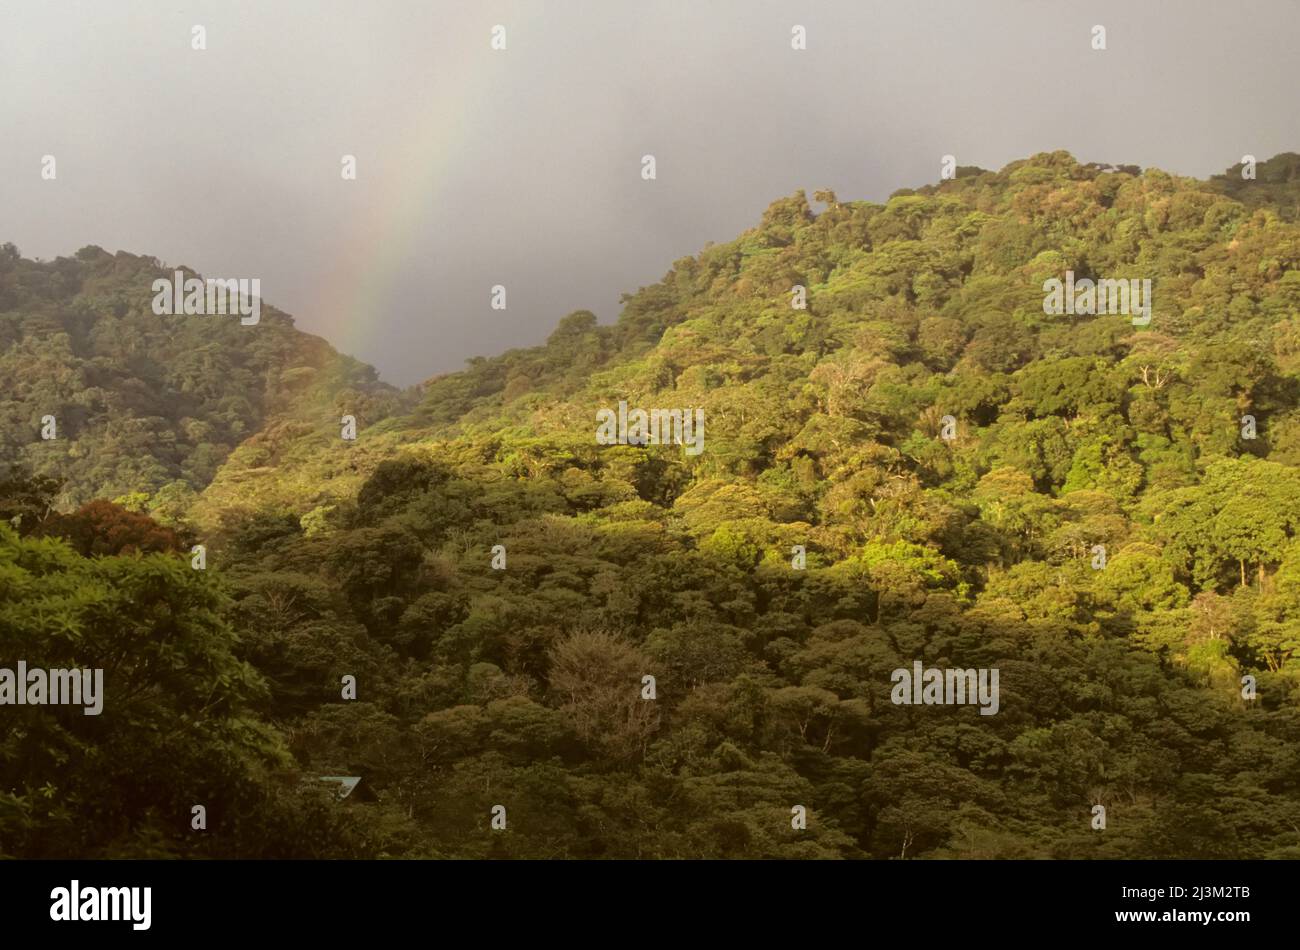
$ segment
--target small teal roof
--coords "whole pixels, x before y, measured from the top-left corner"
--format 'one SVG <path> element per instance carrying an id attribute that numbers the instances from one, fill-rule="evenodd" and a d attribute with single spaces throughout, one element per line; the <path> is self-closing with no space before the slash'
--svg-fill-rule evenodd
<path id="1" fill-rule="evenodd" d="M 345 776 L 322 776 L 318 778 L 322 781 L 333 782 L 341 786 L 338 791 L 338 795 L 340 799 L 348 797 L 361 781 L 361 777 Z"/>

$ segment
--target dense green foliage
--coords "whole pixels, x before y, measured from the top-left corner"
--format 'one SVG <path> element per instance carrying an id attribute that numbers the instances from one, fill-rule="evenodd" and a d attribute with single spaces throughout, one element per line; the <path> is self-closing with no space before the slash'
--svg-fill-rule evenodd
<path id="1" fill-rule="evenodd" d="M 73 257 L 43 263 L 24 260 L 11 244 L 0 250 L 0 462 L 21 462 L 35 474 L 55 476 L 63 485 L 62 504 L 75 505 L 97 498 L 144 492 L 165 518 L 185 511 L 236 447 L 265 429 L 304 424 L 332 411 L 335 398 L 354 406 L 365 397 L 393 402 L 391 388 L 378 383 L 372 368 L 336 353 L 322 340 L 294 330 L 290 317 L 266 307 L 257 326 L 244 326 L 233 316 L 157 316 L 151 310 L 153 279 L 173 275 L 156 260 L 86 246 Z M 41 440 L 41 419 L 48 415 L 56 420 L 58 439 Z"/>
<path id="2" fill-rule="evenodd" d="M 54 540 L 19 539 L 8 526 L 0 525 L 0 622 L 6 666 L 21 657 L 33 668 L 103 668 L 109 685 L 101 714 L 87 717 L 80 706 L 4 706 L 0 744 L 0 856 L 54 857 L 277 856 L 340 855 L 364 852 L 327 798 L 295 778 L 281 737 L 255 715 L 250 705 L 265 696 L 265 684 L 252 668 L 233 654 L 236 639 L 225 619 L 222 596 L 184 561 L 158 554 L 142 557 L 81 557 Z M 191 829 L 191 808 L 203 804 L 222 834 L 196 834 Z"/>
<path id="3" fill-rule="evenodd" d="M 1223 175 L 1213 176 L 1209 184 L 1251 208 L 1266 207 L 1276 211 L 1284 220 L 1295 222 L 1300 219 L 1300 153 L 1283 153 L 1258 166 L 1256 178 L 1252 179 L 1242 177 L 1242 165 L 1233 166 Z"/>
<path id="4" fill-rule="evenodd" d="M 162 574 L 187 601 L 176 609 L 204 631 L 202 661 L 233 694 L 187 755 L 216 757 L 206 795 L 247 817 L 271 779 L 247 779 L 262 755 L 285 757 L 278 768 L 304 775 L 359 775 L 378 799 L 283 818 L 266 849 L 427 857 L 1300 857 L 1300 228 L 1293 221 L 1295 155 L 1260 164 L 1258 183 L 1188 180 L 1158 170 L 1081 165 L 1064 152 L 1039 155 L 998 172 L 962 168 L 957 180 L 895 195 L 885 206 L 800 193 L 772 204 L 760 224 L 729 244 L 680 260 L 660 282 L 627 297 L 612 327 L 576 312 L 544 344 L 429 381 L 411 412 L 380 397 L 356 413 L 362 428 L 355 444 L 339 438 L 337 414 L 360 394 L 318 405 L 319 419 L 260 433 L 225 460 L 201 498 L 167 520 L 210 545 L 207 573 L 191 579 L 182 554 L 137 554 L 156 535 L 112 510 L 84 510 L 65 522 L 41 503 L 41 486 L 17 476 L 0 489 L 0 513 L 16 512 L 25 538 L 0 536 L 22 581 L 0 598 L 12 617 L 29 617 L 44 596 L 33 579 L 50 574 L 68 599 L 103 578 Z M 1154 318 L 1142 327 L 1123 316 L 1044 316 L 1043 281 L 1071 269 L 1078 277 L 1152 278 Z M 597 445 L 595 413 L 620 401 L 642 407 L 703 407 L 705 451 Z M 928 666 L 1000 669 L 997 716 L 970 707 L 893 705 L 889 673 L 920 659 Z M 0 852 L 42 853 L 16 830 L 47 820 L 35 803 L 47 764 L 38 757 L 13 810 L 0 812 Z M 156 807 L 183 828 L 194 793 L 184 755 L 160 783 Z M 101 493 L 151 511 L 158 481 L 111 477 Z M 195 852 L 246 849 L 232 818 L 215 822 Z M 203 720 L 187 683 L 159 683 L 156 701 Z M 76 787 L 49 793 L 50 805 L 76 815 L 94 807 Z M 56 461 L 21 455 L 40 474 L 95 480 Z M 93 555 L 96 525 L 116 526 L 101 555 L 79 558 L 55 534 Z M 137 593 L 129 585 L 102 614 L 127 617 Z M 35 379 L 14 348 L 44 346 L 42 334 L 12 346 L 5 360 Z M 132 818 L 132 841 L 148 839 L 154 819 Z M 358 698 L 340 698 L 340 677 L 357 676 Z M 490 830 L 490 808 L 506 807 L 508 828 Z M 791 287 L 808 287 L 808 309 L 791 308 Z M 791 806 L 808 810 L 807 830 L 791 829 Z M 1107 830 L 1091 829 L 1092 806 L 1106 806 Z M 641 699 L 642 676 L 656 676 L 657 699 Z M 1255 676 L 1257 699 L 1242 698 L 1242 675 Z M 941 439 L 942 417 L 957 419 L 957 438 Z M 505 546 L 505 570 L 492 570 L 493 546 Z M 1244 439 L 1242 416 L 1254 416 L 1258 437 Z"/>

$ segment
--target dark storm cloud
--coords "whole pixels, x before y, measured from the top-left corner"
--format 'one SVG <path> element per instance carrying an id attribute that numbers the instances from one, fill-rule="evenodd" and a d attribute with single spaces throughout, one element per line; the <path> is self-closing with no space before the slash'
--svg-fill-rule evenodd
<path id="1" fill-rule="evenodd" d="M 1150 165 L 1203 177 L 1252 155 L 1300 149 L 1295 44 L 1300 8 L 1287 0 L 1231 8 L 1215 2 L 828 2 L 518 2 L 39 3 L 9 0 L 0 9 L 0 237 L 37 256 L 65 255 L 91 243 L 187 264 L 206 274 L 258 276 L 269 301 L 403 385 L 459 366 L 466 357 L 537 343 L 572 309 L 593 309 L 605 322 L 617 316 L 619 295 L 660 278 L 674 260 L 753 225 L 769 202 L 798 188 L 832 187 L 842 198 L 883 199 L 895 189 L 936 180 L 942 154 L 991 169 L 1038 151 L 1066 148 L 1082 160 Z M 358 156 L 359 180 L 340 180 L 339 157 Z M 487 306 L 494 283 L 510 291 L 507 312 Z M 658 181 L 640 180 L 640 156 L 656 155 Z M 57 183 L 38 178 L 45 153 L 59 160 Z M 507 26 L 508 51 L 489 50 L 489 30 Z M 807 26 L 808 51 L 790 50 L 790 28 Z M 206 26 L 208 50 L 190 50 L 191 25 Z M 1108 50 L 1089 48 L 1093 24 L 1107 27 Z"/>

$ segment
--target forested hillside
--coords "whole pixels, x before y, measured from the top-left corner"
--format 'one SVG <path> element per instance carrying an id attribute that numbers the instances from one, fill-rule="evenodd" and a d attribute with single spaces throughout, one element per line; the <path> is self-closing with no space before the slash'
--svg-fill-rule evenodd
<path id="1" fill-rule="evenodd" d="M 84 247 L 74 257 L 45 262 L 25 260 L 11 243 L 0 250 L 0 459 L 63 482 L 59 502 L 66 507 L 99 498 L 143 492 L 168 517 L 186 511 L 235 448 L 268 427 L 313 425 L 318 416 L 332 414 L 334 400 L 358 404 L 363 396 L 392 400 L 393 388 L 378 383 L 374 369 L 335 352 L 324 340 L 296 331 L 290 318 L 268 306 L 256 325 L 242 325 L 239 316 L 158 316 L 151 310 L 153 280 L 174 273 L 154 259 Z M 55 439 L 42 439 L 42 418 L 54 417 Z"/>
<path id="2" fill-rule="evenodd" d="M 245 327 L 148 314 L 146 260 L 86 249 L 76 261 L 37 265 L 10 257 L 0 271 L 0 333 L 5 333 L 5 458 L 17 463 L 0 492 L 0 586 L 0 632 L 32 663 L 88 665 L 109 650 L 121 678 L 175 671 L 138 688 L 222 767 L 204 772 L 138 709 L 107 703 L 101 718 L 29 726 L 0 740 L 0 854 L 311 854 L 428 857 L 1300 857 L 1300 241 L 1295 154 L 1260 163 L 1257 181 L 1200 181 L 1127 166 L 1085 165 L 1058 151 L 895 195 L 883 205 L 799 192 L 772 204 L 752 231 L 676 262 L 660 282 L 629 296 L 615 325 L 571 313 L 543 346 L 507 352 L 398 396 L 322 345 L 309 362 L 284 317 Z M 34 445 L 41 406 L 56 395 L 68 406 L 128 406 L 152 439 L 91 465 L 65 445 Z M 1000 670 L 1000 709 L 892 703 L 891 671 L 924 665 Z M 597 444 L 597 412 L 620 405 L 704 410 L 704 448 Z M 1152 280 L 1152 319 L 1044 313 L 1044 281 L 1075 277 Z M 331 802 L 309 793 L 313 777 L 359 775 L 374 799 Z M 155 501 L 176 480 L 203 493 L 186 506 Z M 202 834 L 190 828 L 189 802 L 204 800 L 215 817 Z M 120 756 L 119 785 L 89 782 L 100 763 Z M 76 504 L 133 493 L 128 511 Z M 190 571 L 188 544 L 207 545 L 206 571 Z M 102 272 L 121 296 L 96 297 L 93 275 Z M 357 440 L 339 437 L 342 413 L 357 415 Z M 113 822 L 74 823 L 84 813 L 112 813 Z"/>

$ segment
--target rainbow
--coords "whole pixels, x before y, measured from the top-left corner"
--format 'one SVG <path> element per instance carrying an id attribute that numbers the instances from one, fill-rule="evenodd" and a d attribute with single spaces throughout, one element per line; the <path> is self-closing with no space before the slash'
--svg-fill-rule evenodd
<path id="1" fill-rule="evenodd" d="M 341 186 L 362 186 L 374 199 L 368 202 L 360 224 L 342 241 L 339 256 L 324 268 L 310 304 L 322 333 L 339 351 L 362 357 L 390 323 L 381 316 L 392 307 L 392 297 L 400 274 L 412 263 L 406 252 L 416 241 L 422 229 L 448 226 L 430 213 L 452 174 L 471 159 L 471 150 L 461 146 L 470 133 L 475 106 L 494 100 L 494 91 L 508 74 L 502 53 L 489 48 L 491 21 L 482 21 L 482 44 L 458 42 L 452 58 L 438 58 L 437 80 L 432 89 L 414 90 L 392 104 L 406 104 L 401 127 L 410 130 L 397 149 L 382 155 L 368 154 L 362 142 L 349 151 L 357 156 L 357 181 L 338 181 Z M 384 169 L 420 170 L 415 174 L 386 174 Z M 512 38 L 517 17 L 506 24 Z"/>

